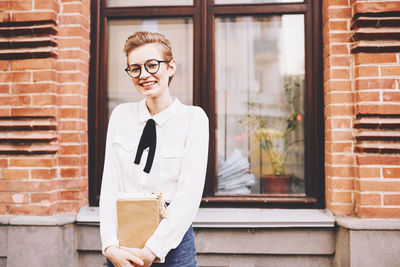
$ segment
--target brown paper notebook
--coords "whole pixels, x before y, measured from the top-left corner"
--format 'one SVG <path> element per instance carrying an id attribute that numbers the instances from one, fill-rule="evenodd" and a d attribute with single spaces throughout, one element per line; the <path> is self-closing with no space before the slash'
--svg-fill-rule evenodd
<path id="1" fill-rule="evenodd" d="M 120 197 L 117 201 L 117 210 L 118 230 L 119 242 L 120 246 L 123 246 L 135 248 L 143 248 L 148 239 L 149 239 L 159 225 L 161 219 L 160 206 L 160 199 L 155 194 L 153 198 L 149 198 L 149 196 Z"/>

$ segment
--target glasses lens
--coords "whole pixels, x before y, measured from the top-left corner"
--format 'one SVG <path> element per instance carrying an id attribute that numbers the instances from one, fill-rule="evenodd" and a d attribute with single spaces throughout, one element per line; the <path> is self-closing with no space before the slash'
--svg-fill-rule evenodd
<path id="1" fill-rule="evenodd" d="M 140 71 L 141 71 L 140 65 L 134 64 L 136 65 L 133 65 L 129 66 L 129 75 L 134 78 L 138 77 L 140 75 Z"/>
<path id="2" fill-rule="evenodd" d="M 146 62 L 145 65 L 146 70 L 150 73 L 153 74 L 157 72 L 159 68 L 159 62 L 155 60 L 150 60 Z"/>

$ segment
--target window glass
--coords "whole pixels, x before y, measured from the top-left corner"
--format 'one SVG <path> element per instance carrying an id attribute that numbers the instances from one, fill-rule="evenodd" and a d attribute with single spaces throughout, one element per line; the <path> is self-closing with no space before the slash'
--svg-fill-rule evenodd
<path id="1" fill-rule="evenodd" d="M 110 21 L 109 26 L 108 53 L 108 94 L 109 116 L 114 107 L 120 103 L 140 101 L 143 97 L 137 92 L 130 78 L 124 70 L 127 65 L 125 53 L 123 51 L 125 40 L 132 34 L 137 31 L 144 31 L 159 32 L 163 34 L 170 40 L 174 57 L 177 63 L 177 69 L 173 79 L 170 85 L 170 89 L 172 96 L 177 97 L 181 102 L 191 105 L 193 93 L 193 27 L 192 20 L 188 18 L 170 18 L 168 19 L 140 20 L 120 20 Z"/>
<path id="2" fill-rule="evenodd" d="M 171 0 L 167 1 L 163 0 L 108 0 L 108 6 L 111 7 L 118 7 L 122 6 L 126 7 L 131 6 L 166 6 L 185 5 L 193 5 L 193 0 Z"/>
<path id="3" fill-rule="evenodd" d="M 280 16 L 256 17 L 230 17 L 216 18 L 215 48 L 216 56 L 216 102 L 217 124 L 217 171 L 218 177 L 217 186 L 219 194 L 257 194 L 261 193 L 280 194 L 304 194 L 304 76 L 305 72 L 304 39 L 304 15 L 284 15 Z"/>

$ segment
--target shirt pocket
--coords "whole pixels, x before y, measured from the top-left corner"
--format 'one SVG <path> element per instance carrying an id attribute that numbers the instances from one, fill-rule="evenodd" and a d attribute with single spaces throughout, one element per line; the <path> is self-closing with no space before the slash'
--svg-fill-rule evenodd
<path id="1" fill-rule="evenodd" d="M 114 137 L 113 144 L 116 155 L 116 159 L 120 162 L 122 166 L 132 166 L 134 162 L 134 157 L 137 149 L 137 145 L 132 142 L 132 141 L 125 137 L 123 136 L 117 135 Z"/>
<path id="2" fill-rule="evenodd" d="M 168 179 L 173 179 L 171 180 L 177 179 L 180 173 L 181 166 L 184 152 L 184 147 L 182 146 L 168 146 L 163 148 L 160 152 L 160 175 Z"/>

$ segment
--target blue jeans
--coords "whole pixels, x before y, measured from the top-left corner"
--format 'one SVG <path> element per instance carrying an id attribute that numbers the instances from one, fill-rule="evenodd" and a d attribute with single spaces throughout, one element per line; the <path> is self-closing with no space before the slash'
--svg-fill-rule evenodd
<path id="1" fill-rule="evenodd" d="M 197 262 L 195 245 L 194 244 L 194 238 L 193 229 L 191 225 L 188 230 L 185 234 L 181 242 L 177 248 L 170 250 L 165 259 L 165 263 L 154 263 L 150 266 L 155 267 L 196 267 L 198 266 Z M 114 267 L 112 263 L 107 258 L 107 267 Z"/>

